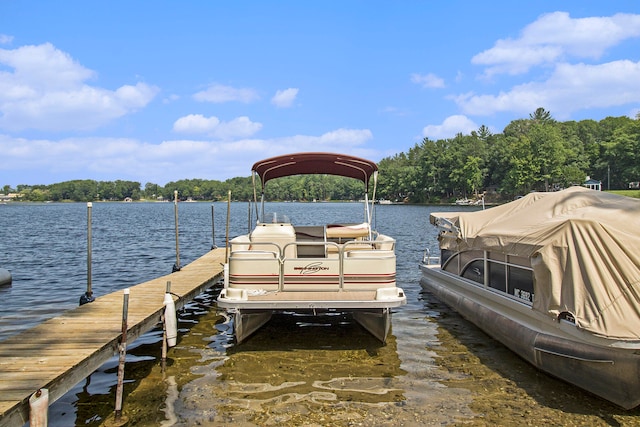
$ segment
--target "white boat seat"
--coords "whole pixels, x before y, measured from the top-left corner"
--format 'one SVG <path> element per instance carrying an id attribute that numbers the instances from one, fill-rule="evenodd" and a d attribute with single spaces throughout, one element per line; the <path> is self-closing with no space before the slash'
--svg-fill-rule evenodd
<path id="1" fill-rule="evenodd" d="M 365 237 L 369 236 L 370 232 L 370 228 L 368 223 L 363 223 L 359 224 L 348 225 L 334 224 L 330 224 L 326 226 L 326 231 L 325 233 L 327 238 L 352 238 Z"/>
<path id="2" fill-rule="evenodd" d="M 268 249 L 275 250 L 277 247 L 285 251 L 284 256 L 287 258 L 296 258 L 296 247 L 294 244 L 288 245 L 290 243 L 295 243 L 296 237 L 294 227 L 289 223 L 259 223 L 250 235 L 251 243 L 262 243 L 260 244 L 252 245 L 250 249 Z"/>
<path id="3" fill-rule="evenodd" d="M 372 251 L 372 245 L 368 243 L 351 243 L 343 245 L 343 250 L 346 254 L 352 251 L 356 252 L 361 251 Z M 334 245 L 327 245 L 327 255 L 332 257 L 337 255 L 339 251 L 339 247 Z"/>

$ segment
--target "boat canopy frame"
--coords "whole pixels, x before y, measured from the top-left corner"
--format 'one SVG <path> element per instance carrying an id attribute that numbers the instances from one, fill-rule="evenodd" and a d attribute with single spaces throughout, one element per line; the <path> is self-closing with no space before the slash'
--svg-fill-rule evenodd
<path id="1" fill-rule="evenodd" d="M 374 204 L 377 184 L 378 167 L 375 162 L 350 155 L 324 152 L 302 152 L 272 157 L 256 162 L 252 167 L 252 181 L 254 192 L 254 200 L 256 207 L 256 216 L 264 221 L 265 186 L 267 182 L 273 179 L 297 175 L 332 175 L 356 179 L 364 182 L 365 214 L 368 224 L 372 223 L 373 202 Z M 259 178 L 261 189 L 260 203 L 262 207 L 260 216 L 257 210 L 258 201 L 256 177 Z M 369 187 L 373 183 L 373 190 L 370 209 L 368 195 Z"/>

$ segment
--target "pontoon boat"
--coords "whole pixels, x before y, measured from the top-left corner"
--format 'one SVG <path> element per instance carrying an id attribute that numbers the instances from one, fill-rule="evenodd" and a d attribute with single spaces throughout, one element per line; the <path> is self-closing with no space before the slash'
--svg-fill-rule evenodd
<path id="1" fill-rule="evenodd" d="M 440 264 L 431 264 L 427 254 L 422 265 L 422 286 L 480 328 L 539 369 L 628 409 L 640 405 L 640 200 L 579 187 L 573 187 L 559 192 L 532 193 L 515 201 L 483 211 L 431 213 L 430 222 L 439 227 Z"/>
<path id="2" fill-rule="evenodd" d="M 395 239 L 372 230 L 372 220 L 378 169 L 375 162 L 347 155 L 327 153 L 299 153 L 270 158 L 253 164 L 254 202 L 262 207 L 255 228 L 248 234 L 230 239 L 228 261 L 225 267 L 225 283 L 218 300 L 218 305 L 233 314 L 236 341 L 241 342 L 268 321 L 275 312 L 324 314 L 332 311 L 349 312 L 357 322 L 381 341 L 385 341 L 390 329 L 392 309 L 407 303 L 403 289 L 396 286 L 396 270 Z M 324 174 L 341 176 L 361 180 L 364 185 L 364 218 L 355 223 L 336 223 L 328 219 L 314 225 L 295 225 L 282 215 L 267 219 L 265 213 L 265 185 L 272 179 L 301 174 Z M 257 199 L 257 184 L 261 187 L 260 204 Z M 373 194 L 369 200 L 369 191 L 372 184 Z"/>

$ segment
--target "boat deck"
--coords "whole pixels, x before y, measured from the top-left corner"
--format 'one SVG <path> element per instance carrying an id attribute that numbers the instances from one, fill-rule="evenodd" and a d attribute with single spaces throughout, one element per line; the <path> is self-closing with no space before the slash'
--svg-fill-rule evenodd
<path id="1" fill-rule="evenodd" d="M 118 291 L 98 298 L 93 302 L 65 312 L 61 315 L 0 342 L 0 427 L 24 425 L 29 419 L 29 397 L 40 388 L 49 389 L 49 403 L 54 402 L 117 353 L 122 329 L 123 291 Z M 174 273 L 131 287 L 128 306 L 128 323 L 127 340 L 130 344 L 138 337 L 155 327 L 160 321 L 164 308 L 163 303 L 167 281 L 171 281 L 171 287 L 177 310 L 183 306 L 212 285 L 222 273 L 225 249 L 215 249 Z"/>
<path id="2" fill-rule="evenodd" d="M 332 292 L 312 291 L 308 292 L 300 291 L 276 292 L 267 293 L 263 295 L 256 295 L 248 294 L 248 301 L 358 301 L 375 300 L 376 290 L 372 290 L 370 291 L 344 291 Z"/>
<path id="3" fill-rule="evenodd" d="M 392 288 L 393 294 L 388 294 L 379 299 L 379 291 L 374 290 L 358 291 L 275 291 L 259 294 L 245 293 L 241 290 L 223 289 L 217 305 L 222 308 L 246 310 L 287 310 L 296 309 L 300 310 L 329 309 L 386 309 L 400 306 L 407 302 L 403 293 L 400 289 Z"/>

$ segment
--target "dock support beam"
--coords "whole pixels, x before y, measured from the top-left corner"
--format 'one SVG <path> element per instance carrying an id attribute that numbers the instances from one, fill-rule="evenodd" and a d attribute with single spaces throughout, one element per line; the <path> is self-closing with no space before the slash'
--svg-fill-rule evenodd
<path id="1" fill-rule="evenodd" d="M 119 360 L 117 382 L 115 408 L 114 417 L 115 425 L 124 425 L 127 421 L 126 417 L 123 416 L 122 411 L 124 372 L 126 356 L 127 341 L 128 317 L 129 287 L 124 290 L 123 310 L 122 319 L 122 337 L 119 349 Z"/>

